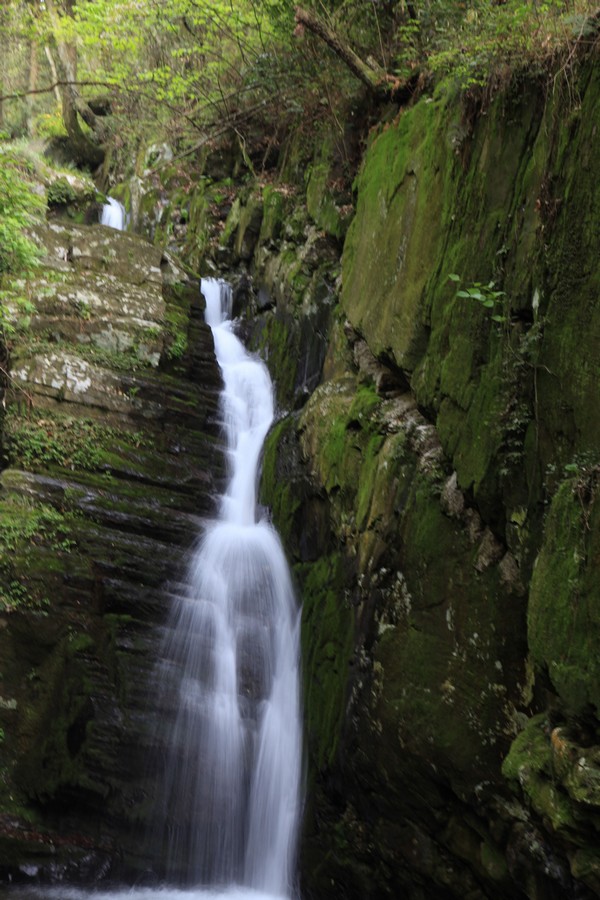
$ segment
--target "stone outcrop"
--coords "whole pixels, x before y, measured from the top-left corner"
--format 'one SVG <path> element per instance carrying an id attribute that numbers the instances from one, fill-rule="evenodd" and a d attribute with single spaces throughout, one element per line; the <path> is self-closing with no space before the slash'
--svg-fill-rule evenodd
<path id="1" fill-rule="evenodd" d="M 309 896 L 440 898 L 580 898 L 598 895 L 597 790 L 600 723 L 597 716 L 598 504 L 599 449 L 594 376 L 600 362 L 597 234 L 599 161 L 597 133 L 600 82 L 594 56 L 569 73 L 563 91 L 533 82 L 509 85 L 484 107 L 471 106 L 444 86 L 372 133 L 356 186 L 356 213 L 344 242 L 339 316 L 334 315 L 321 382 L 301 410 L 279 423 L 266 450 L 263 495 L 284 535 L 302 594 L 307 738 L 310 767 L 303 870 Z"/>
<path id="2" fill-rule="evenodd" d="M 220 378 L 209 328 L 202 323 L 202 301 L 196 286 L 182 283 L 162 253 L 143 239 L 100 226 L 88 227 L 53 221 L 37 235 L 47 254 L 38 277 L 26 287 L 36 309 L 13 343 L 2 442 L 4 468 L 0 477 L 1 555 L 0 572 L 0 707 L 2 779 L 0 785 L 0 880 L 87 880 L 143 871 L 157 864 L 144 837 L 151 814 L 154 784 L 153 749 L 160 739 L 150 726 L 158 688 L 153 667 L 160 650 L 161 628 L 185 570 L 186 555 L 200 533 L 200 517 L 210 511 L 222 463 L 216 420 Z"/>

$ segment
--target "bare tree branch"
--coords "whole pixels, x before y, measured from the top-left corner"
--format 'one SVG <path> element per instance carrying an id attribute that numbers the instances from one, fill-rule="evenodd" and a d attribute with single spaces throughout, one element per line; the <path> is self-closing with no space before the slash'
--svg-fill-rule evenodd
<path id="1" fill-rule="evenodd" d="M 323 20 L 314 13 L 299 6 L 295 7 L 295 20 L 298 27 L 296 33 L 301 34 L 304 27 L 323 40 L 332 50 L 348 67 L 355 76 L 372 92 L 376 94 L 382 93 L 387 89 L 386 78 L 386 72 L 378 66 L 370 66 L 362 60 L 346 42 Z"/>
<path id="2" fill-rule="evenodd" d="M 52 75 L 55 81 L 54 86 L 50 89 L 54 92 L 57 102 L 61 101 L 60 93 L 57 82 L 59 77 L 58 74 L 55 61 L 50 48 L 46 43 L 44 50 Z"/>
<path id="3" fill-rule="evenodd" d="M 72 81 L 64 79 L 57 79 L 49 85 L 31 90 L 24 90 L 0 96 L 0 102 L 11 100 L 20 100 L 31 94 L 41 94 L 55 92 L 58 88 L 69 86 L 84 87 L 89 86 L 100 87 L 119 87 L 114 83 L 99 81 L 80 81 L 78 80 Z"/>
<path id="4" fill-rule="evenodd" d="M 254 114 L 268 105 L 274 106 L 281 101 L 281 95 L 277 94 L 272 96 L 268 104 L 266 100 L 262 100 L 250 107 L 240 110 L 236 113 L 232 113 L 228 120 L 221 119 L 217 122 L 208 123 L 204 127 L 204 136 L 198 141 L 184 151 L 169 160 L 168 165 L 194 153 L 207 143 L 225 134 L 229 131 L 233 131 L 239 135 L 238 126 L 251 119 Z M 149 174 L 154 174 L 167 164 L 165 160 L 151 170 Z"/>

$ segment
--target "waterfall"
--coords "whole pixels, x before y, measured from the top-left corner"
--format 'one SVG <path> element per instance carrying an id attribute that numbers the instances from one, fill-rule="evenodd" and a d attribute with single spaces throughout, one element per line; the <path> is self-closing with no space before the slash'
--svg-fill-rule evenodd
<path id="1" fill-rule="evenodd" d="M 301 737 L 299 698 L 299 616 L 286 560 L 277 534 L 266 520 L 257 515 L 256 490 L 262 445 L 274 415 L 273 389 L 266 365 L 249 354 L 235 335 L 230 317 L 231 291 L 225 282 L 209 279 L 201 281 L 206 303 L 206 319 L 213 332 L 216 356 L 222 371 L 224 386 L 220 404 L 227 449 L 228 477 L 215 520 L 209 523 L 190 568 L 187 593 L 176 602 L 165 648 L 166 675 L 180 679 L 178 710 L 172 733 L 164 796 L 168 878 L 203 885 L 236 885 L 277 896 L 290 896 L 294 888 L 295 852 L 300 809 Z"/>
<path id="2" fill-rule="evenodd" d="M 107 196 L 107 202 L 103 204 L 100 216 L 100 224 L 106 225 L 117 230 L 123 230 L 126 223 L 126 211 L 124 207 L 120 202 L 113 198 Z"/>
<path id="3" fill-rule="evenodd" d="M 213 331 L 216 355 L 222 371 L 221 414 L 227 449 L 228 477 L 215 519 L 207 524 L 182 590 L 174 601 L 158 671 L 165 682 L 156 699 L 164 714 L 167 749 L 155 838 L 166 852 L 166 879 L 170 886 L 89 892 L 67 887 L 26 888 L 19 900 L 290 900 L 295 893 L 296 844 L 301 810 L 301 729 L 299 675 L 299 614 L 286 561 L 277 533 L 257 511 L 256 492 L 262 444 L 274 416 L 273 388 L 265 365 L 247 352 L 233 331 L 230 286 L 209 278 L 201 283 L 207 306 L 206 319 Z"/>

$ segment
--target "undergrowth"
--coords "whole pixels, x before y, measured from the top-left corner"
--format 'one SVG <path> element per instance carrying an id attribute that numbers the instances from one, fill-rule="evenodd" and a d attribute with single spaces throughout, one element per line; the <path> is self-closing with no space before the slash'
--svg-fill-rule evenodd
<path id="1" fill-rule="evenodd" d="M 434 75 L 450 75 L 464 88 L 487 85 L 497 80 L 504 81 L 515 73 L 526 69 L 530 74 L 543 73 L 566 74 L 575 52 L 580 48 L 594 44 L 600 38 L 600 21 L 595 4 L 586 1 L 542 0 L 534 3 L 512 0 L 501 3 L 490 3 L 485 0 L 476 0 L 461 6 L 463 11 L 459 15 L 451 10 L 451 4 L 441 4 L 436 24 L 427 31 L 418 30 L 416 44 L 423 35 L 421 49 L 424 53 L 426 66 Z"/>
<path id="2" fill-rule="evenodd" d="M 0 144 L 0 337 L 6 341 L 15 334 L 20 317 L 29 315 L 32 310 L 32 304 L 22 279 L 39 265 L 40 250 L 29 234 L 28 229 L 41 220 L 46 207 L 45 200 L 35 189 L 32 166 L 8 145 Z"/>
<path id="3" fill-rule="evenodd" d="M 31 551 L 44 545 L 54 556 L 71 552 L 77 546 L 72 537 L 72 530 L 75 514 L 62 512 L 47 504 L 33 502 L 27 497 L 13 496 L 0 500 L 0 515 L 2 522 L 0 533 L 0 612 L 4 614 L 28 610 L 46 614 L 50 603 L 43 584 L 38 579 L 32 578 L 28 563 L 15 564 L 18 557 L 29 559 Z"/>
<path id="4" fill-rule="evenodd" d="M 8 415 L 5 425 L 5 451 L 9 462 L 35 471 L 45 467 L 58 466 L 65 469 L 95 471 L 105 469 L 108 454 L 123 442 L 123 431 L 94 420 L 52 415 L 46 411 L 38 418 Z M 134 448 L 144 446 L 145 440 L 141 433 L 129 432 L 125 435 L 128 444 Z"/>

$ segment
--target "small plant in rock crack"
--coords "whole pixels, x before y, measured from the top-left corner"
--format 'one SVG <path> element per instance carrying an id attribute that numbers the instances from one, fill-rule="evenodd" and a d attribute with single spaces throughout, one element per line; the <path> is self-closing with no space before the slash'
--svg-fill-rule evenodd
<path id="1" fill-rule="evenodd" d="M 469 299 L 477 302 L 487 309 L 493 311 L 504 296 L 506 292 L 499 290 L 495 290 L 495 282 L 491 281 L 486 284 L 475 282 L 469 286 L 456 290 L 456 296 L 465 299 Z M 496 312 L 492 312 L 491 317 L 492 321 L 501 324 L 506 321 L 506 317 Z M 447 278 L 459 286 L 461 282 L 461 276 L 455 273 L 450 273 Z"/>

